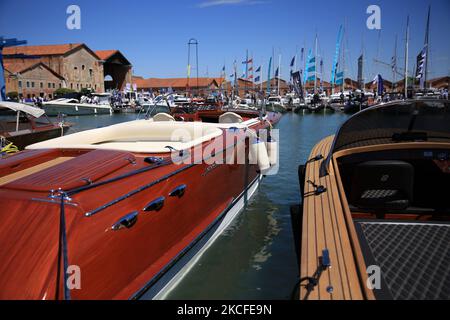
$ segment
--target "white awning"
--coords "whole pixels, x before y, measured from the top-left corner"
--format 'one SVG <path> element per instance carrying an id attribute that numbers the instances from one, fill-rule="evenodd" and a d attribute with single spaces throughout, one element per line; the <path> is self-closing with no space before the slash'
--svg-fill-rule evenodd
<path id="1" fill-rule="evenodd" d="M 31 115 L 36 118 L 38 118 L 44 114 L 45 112 L 44 110 L 39 108 L 19 103 L 6 101 L 0 101 L 0 108 L 6 108 L 10 109 L 14 111 L 20 111 Z"/>

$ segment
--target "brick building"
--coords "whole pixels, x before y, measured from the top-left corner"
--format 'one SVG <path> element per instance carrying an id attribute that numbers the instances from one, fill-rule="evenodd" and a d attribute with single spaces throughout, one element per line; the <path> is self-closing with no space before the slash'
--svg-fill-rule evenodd
<path id="1" fill-rule="evenodd" d="M 117 50 L 99 51 L 98 54 L 84 44 L 78 44 L 47 45 L 37 46 L 23 46 L 11 47 L 3 49 L 6 84 L 6 92 L 17 91 L 22 97 L 39 96 L 46 96 L 51 98 L 55 90 L 59 88 L 67 88 L 79 91 L 84 88 L 89 88 L 96 92 L 105 92 L 105 69 L 112 77 L 114 81 L 113 85 L 122 89 L 127 81 L 131 82 L 131 65 L 121 53 Z"/>
<path id="2" fill-rule="evenodd" d="M 189 78 L 189 86 L 187 78 L 149 78 L 145 79 L 141 77 L 134 76 L 132 81 L 137 87 L 138 91 L 142 91 L 155 92 L 155 91 L 162 92 L 167 91 L 169 88 L 176 92 L 182 93 L 187 92 L 193 93 L 201 95 L 206 95 L 211 92 L 217 90 L 219 87 L 216 78 L 196 78 Z"/>
<path id="3" fill-rule="evenodd" d="M 56 89 L 64 87 L 64 78 L 55 72 L 42 62 L 32 60 L 30 61 L 26 61 L 22 63 L 13 63 L 9 62 L 4 64 L 5 70 L 6 92 L 16 92 L 23 97 L 28 98 L 35 96 L 39 96 L 53 98 L 53 93 Z"/>

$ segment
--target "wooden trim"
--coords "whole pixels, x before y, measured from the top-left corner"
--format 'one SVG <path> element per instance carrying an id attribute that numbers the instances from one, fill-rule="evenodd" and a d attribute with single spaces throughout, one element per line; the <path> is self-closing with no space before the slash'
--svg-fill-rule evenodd
<path id="1" fill-rule="evenodd" d="M 74 158 L 70 157 L 59 157 L 54 159 L 37 165 L 17 172 L 4 176 L 0 178 L 0 186 L 2 186 L 14 181 L 25 177 L 46 169 L 54 166 Z"/>
<path id="2" fill-rule="evenodd" d="M 392 150 L 401 149 L 418 149 L 427 148 L 446 149 L 450 149 L 450 143 L 426 142 L 410 142 L 408 143 L 384 144 L 359 147 L 338 151 L 333 154 L 333 158 L 337 159 L 341 157 L 353 154 L 360 153 L 378 151 Z"/>
<path id="3" fill-rule="evenodd" d="M 350 239 L 351 244 L 355 259 L 356 265 L 358 268 L 358 275 L 361 286 L 366 299 L 370 300 L 374 300 L 375 298 L 373 291 L 368 288 L 366 284 L 368 279 L 367 274 L 367 269 L 359 242 L 356 232 L 351 213 L 347 200 L 341 179 L 339 168 L 336 161 L 335 156 L 332 160 L 333 165 L 333 169 L 335 172 L 335 178 L 338 185 L 339 192 L 340 198 L 344 213 L 345 220 Z"/>
<path id="4" fill-rule="evenodd" d="M 300 270 L 301 278 L 313 276 L 319 266 L 319 258 L 322 254 L 323 249 L 328 249 L 332 266 L 323 272 L 316 287 L 307 296 L 307 292 L 303 286 L 300 289 L 300 299 L 325 300 L 363 299 L 364 295 L 359 281 L 358 272 L 345 220 L 344 213 L 339 194 L 339 190 L 333 172 L 329 175 L 320 178 L 320 166 L 325 159 L 322 160 L 308 163 L 305 172 L 305 180 L 311 180 L 317 185 L 321 185 L 327 188 L 327 191 L 321 194 L 312 194 L 304 198 L 303 209 L 303 219 L 301 253 L 301 265 Z M 333 137 L 331 136 L 318 143 L 313 149 L 310 157 L 313 158 L 319 154 L 326 155 L 332 146 Z M 304 193 L 313 192 L 314 188 L 311 184 L 305 183 Z M 330 286 L 334 288 L 332 292 L 328 290 Z M 306 285 L 304 281 L 301 285 Z"/>

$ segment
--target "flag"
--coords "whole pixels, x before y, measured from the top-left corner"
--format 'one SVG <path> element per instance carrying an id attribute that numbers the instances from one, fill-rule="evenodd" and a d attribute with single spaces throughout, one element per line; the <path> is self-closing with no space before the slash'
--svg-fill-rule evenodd
<path id="1" fill-rule="evenodd" d="M 223 72 L 225 72 L 225 64 L 222 69 Z"/>
<path id="2" fill-rule="evenodd" d="M 297 95 L 301 98 L 303 97 L 303 93 L 301 79 L 301 73 L 298 71 L 292 73 L 293 86 L 295 91 Z"/>
<path id="3" fill-rule="evenodd" d="M 315 63 L 316 59 L 317 58 L 313 57 L 311 59 L 310 57 L 309 64 Z"/>
<path id="4" fill-rule="evenodd" d="M 247 78 L 249 79 L 253 79 L 253 75 L 251 75 Z"/>
<path id="5" fill-rule="evenodd" d="M 275 77 L 278 77 L 279 75 L 279 68 L 277 68 L 275 72 Z"/>
<path id="6" fill-rule="evenodd" d="M 301 48 L 301 61 L 303 61 L 304 57 L 304 48 Z"/>
<path id="7" fill-rule="evenodd" d="M 233 78 L 234 76 L 234 74 L 232 74 L 228 77 Z"/>
<path id="8" fill-rule="evenodd" d="M 363 55 L 362 53 L 358 59 L 358 65 L 357 78 L 358 84 L 360 89 L 362 89 L 364 85 L 363 74 Z"/>
<path id="9" fill-rule="evenodd" d="M 308 74 L 310 72 L 315 72 L 316 70 L 315 66 L 312 66 L 308 68 L 307 70 Z"/>
<path id="10" fill-rule="evenodd" d="M 335 53 L 332 66 L 331 79 L 330 81 L 332 85 L 335 83 L 336 78 L 336 74 L 338 67 L 338 61 L 340 52 L 340 48 L 342 37 L 342 24 L 339 29 L 339 30 L 336 43 Z"/>
<path id="11" fill-rule="evenodd" d="M 426 56 L 426 47 L 424 47 L 417 57 L 417 64 L 416 75 L 416 79 L 420 79 L 424 76 Z"/>
<path id="12" fill-rule="evenodd" d="M 344 72 L 339 72 L 337 74 L 336 72 L 335 78 L 335 82 L 333 82 L 337 85 L 342 85 L 343 83 Z"/>
<path id="13" fill-rule="evenodd" d="M 294 56 L 291 61 L 290 66 L 291 67 L 293 67 L 295 63 L 295 56 Z"/>
<path id="14" fill-rule="evenodd" d="M 260 76 L 258 76 L 255 78 L 255 82 L 259 82 L 260 80 Z"/>
<path id="15" fill-rule="evenodd" d="M 256 71 L 256 73 L 261 71 L 261 66 L 260 66 L 256 69 L 255 73 Z"/>
<path id="16" fill-rule="evenodd" d="M 396 72 L 397 68 L 397 57 L 395 56 L 394 55 L 391 59 L 391 68 L 393 72 Z"/>
<path id="17" fill-rule="evenodd" d="M 309 49 L 308 54 L 305 65 L 305 73 L 303 74 L 304 78 L 304 83 L 306 83 L 308 74 L 307 69 L 308 69 L 309 61 L 310 59 L 311 61 L 312 51 L 313 50 Z"/>
<path id="18" fill-rule="evenodd" d="M 267 94 L 270 94 L 270 78 L 271 70 L 272 60 L 272 56 L 269 61 L 268 71 L 267 76 L 268 80 L 267 81 Z"/>
<path id="19" fill-rule="evenodd" d="M 248 70 L 248 71 L 252 71 L 253 69 L 253 67 L 250 67 Z"/>
<path id="20" fill-rule="evenodd" d="M 253 62 L 253 58 L 252 58 L 246 62 L 249 64 L 252 64 Z"/>

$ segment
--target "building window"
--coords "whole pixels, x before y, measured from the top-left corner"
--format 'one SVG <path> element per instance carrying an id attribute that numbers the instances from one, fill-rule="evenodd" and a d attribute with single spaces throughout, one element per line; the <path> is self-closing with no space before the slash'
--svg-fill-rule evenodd
<path id="1" fill-rule="evenodd" d="M 93 75 L 93 70 L 91 69 L 89 69 L 89 75 L 92 79 Z"/>
<path id="2" fill-rule="evenodd" d="M 26 83 L 27 88 L 31 87 L 30 86 L 30 82 L 28 80 Z"/>
<path id="3" fill-rule="evenodd" d="M 48 88 L 51 88 L 51 83 L 49 82 L 48 84 Z"/>
<path id="4" fill-rule="evenodd" d="M 60 82 L 59 87 L 60 88 L 62 88 L 62 84 Z"/>
<path id="5" fill-rule="evenodd" d="M 35 82 L 31 82 L 31 87 L 34 88 L 35 86 Z"/>
<path id="6" fill-rule="evenodd" d="M 22 81 L 18 81 L 18 84 L 19 88 L 22 88 Z"/>
<path id="7" fill-rule="evenodd" d="M 53 89 L 55 89 L 56 85 L 54 82 L 52 85 Z"/>
<path id="8" fill-rule="evenodd" d="M 82 70 L 85 70 L 85 65 L 82 65 Z"/>
<path id="9" fill-rule="evenodd" d="M 40 88 L 42 89 L 44 85 L 43 86 L 43 82 L 40 82 Z"/>
<path id="10" fill-rule="evenodd" d="M 71 89 L 73 89 L 73 83 L 70 84 Z"/>
<path id="11" fill-rule="evenodd" d="M 75 65 L 74 70 L 78 70 L 78 69 Z"/>
<path id="12" fill-rule="evenodd" d="M 77 82 L 77 89 L 79 89 L 79 84 Z"/>

